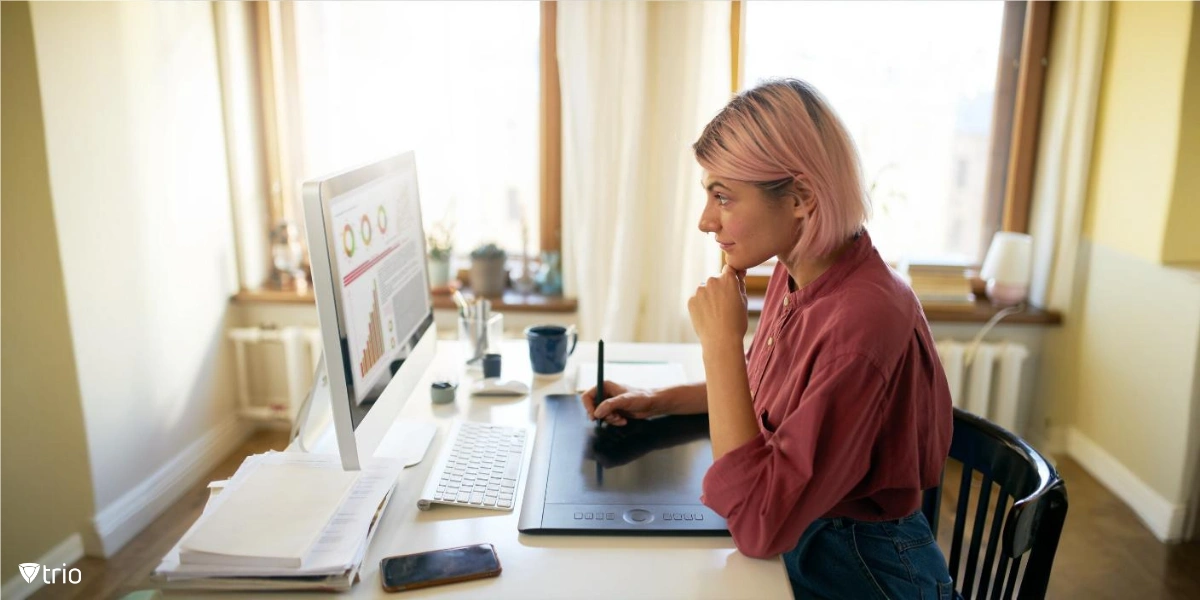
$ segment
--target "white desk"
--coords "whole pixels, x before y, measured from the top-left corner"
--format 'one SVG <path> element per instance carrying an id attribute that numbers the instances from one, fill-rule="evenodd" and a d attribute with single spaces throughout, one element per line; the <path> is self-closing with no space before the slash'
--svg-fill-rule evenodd
<path id="1" fill-rule="evenodd" d="M 458 342 L 439 341 L 437 357 L 419 387 L 402 410 L 401 418 L 436 422 L 440 430 L 423 462 L 403 472 L 395 493 L 370 546 L 357 583 L 347 597 L 364 598 L 414 599 L 438 596 L 460 598 L 568 599 L 587 598 L 617 599 L 634 598 L 792 598 L 791 589 L 782 561 L 750 559 L 737 552 L 730 537 L 541 536 L 520 534 L 517 528 L 528 465 L 522 471 L 517 509 L 508 513 L 444 506 L 421 512 L 415 504 L 453 418 L 507 425 L 534 424 L 543 396 L 549 393 L 570 393 L 574 369 L 579 362 L 595 362 L 596 344 L 580 343 L 568 366 L 565 378 L 549 381 L 534 381 L 524 340 L 503 343 L 503 377 L 533 382 L 533 394 L 524 398 L 472 398 L 467 390 L 470 380 L 461 370 L 463 349 Z M 494 544 L 503 569 L 501 577 L 407 592 L 398 596 L 382 591 L 378 564 L 383 557 L 478 543 Z M 683 363 L 690 380 L 704 379 L 699 345 L 627 344 L 606 344 L 607 360 L 662 360 Z M 459 374 L 459 395 L 454 405 L 432 405 L 429 400 L 429 383 L 449 373 Z"/>

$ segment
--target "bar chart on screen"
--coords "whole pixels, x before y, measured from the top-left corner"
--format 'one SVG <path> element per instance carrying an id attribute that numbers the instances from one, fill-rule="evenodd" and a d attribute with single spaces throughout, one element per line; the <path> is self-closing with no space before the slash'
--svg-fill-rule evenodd
<path id="1" fill-rule="evenodd" d="M 361 355 L 362 357 L 359 365 L 360 371 L 360 376 L 365 377 L 385 353 L 384 337 L 377 285 L 372 285 L 372 292 L 373 301 L 369 319 L 367 340 Z"/>

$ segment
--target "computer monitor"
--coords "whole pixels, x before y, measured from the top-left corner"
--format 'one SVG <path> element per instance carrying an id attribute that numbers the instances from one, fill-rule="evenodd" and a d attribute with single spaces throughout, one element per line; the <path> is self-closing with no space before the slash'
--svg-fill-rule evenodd
<path id="1" fill-rule="evenodd" d="M 303 184 L 303 197 L 311 266 L 336 437 L 343 468 L 356 471 L 370 458 L 434 357 L 436 333 L 428 275 L 414 155 L 410 152 Z"/>

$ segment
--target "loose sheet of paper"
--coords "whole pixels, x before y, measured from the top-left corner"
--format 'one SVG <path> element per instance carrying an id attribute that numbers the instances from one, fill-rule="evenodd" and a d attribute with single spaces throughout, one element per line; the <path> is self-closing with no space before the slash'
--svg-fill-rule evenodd
<path id="1" fill-rule="evenodd" d="M 397 420 L 381 440 L 373 456 L 396 458 L 402 460 L 406 467 L 416 465 L 422 460 L 438 430 L 436 423 L 404 420 Z"/>
<path id="2" fill-rule="evenodd" d="M 609 381 L 632 387 L 650 389 L 684 384 L 688 382 L 683 365 L 679 363 L 663 362 L 606 362 L 604 368 L 604 378 Z M 576 390 L 581 393 L 595 386 L 597 382 L 597 363 L 581 363 L 578 368 L 576 379 Z"/>

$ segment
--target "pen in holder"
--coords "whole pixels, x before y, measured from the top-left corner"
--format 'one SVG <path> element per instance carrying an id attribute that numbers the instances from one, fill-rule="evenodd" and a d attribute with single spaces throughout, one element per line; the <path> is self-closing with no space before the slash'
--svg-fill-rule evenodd
<path id="1" fill-rule="evenodd" d="M 474 311 L 466 316 L 460 315 L 458 320 L 459 338 L 465 345 L 467 352 L 467 364 L 472 365 L 479 364 L 487 353 L 499 353 L 499 347 L 503 337 L 503 313 L 491 313 L 482 306 L 476 306 Z"/>

